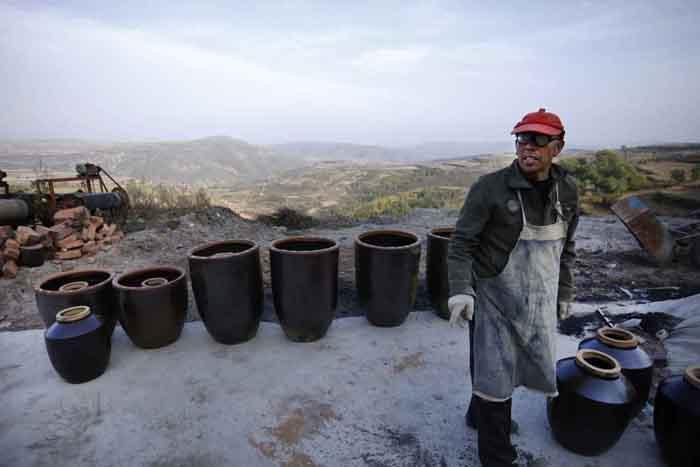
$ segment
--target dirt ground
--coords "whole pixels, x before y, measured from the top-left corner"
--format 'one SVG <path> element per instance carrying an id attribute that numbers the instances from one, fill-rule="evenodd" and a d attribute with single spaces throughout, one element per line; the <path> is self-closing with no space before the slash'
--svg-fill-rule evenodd
<path id="1" fill-rule="evenodd" d="M 434 227 L 454 224 L 457 214 L 454 210 L 420 209 L 401 219 L 341 228 L 318 228 L 297 232 L 244 219 L 225 208 L 214 207 L 202 212 L 180 215 L 173 213 L 149 219 L 133 217 L 124 228 L 128 232 L 125 239 L 95 257 L 61 262 L 50 261 L 37 269 L 21 268 L 16 279 L 0 279 L 0 330 L 12 331 L 42 327 L 35 304 L 33 286 L 50 273 L 81 268 L 104 268 L 117 274 L 134 268 L 170 264 L 187 269 L 188 250 L 205 242 L 227 239 L 249 239 L 260 243 L 265 285 L 265 304 L 264 321 L 276 321 L 270 284 L 268 247 L 271 241 L 291 235 L 318 235 L 335 239 L 340 243 L 339 293 L 336 317 L 356 316 L 359 309 L 355 292 L 353 239 L 361 232 L 378 228 L 404 229 L 418 234 L 423 240 L 419 286 L 415 308 L 419 310 L 431 310 L 425 283 L 426 233 Z M 640 303 L 681 297 L 700 292 L 700 272 L 685 257 L 665 267 L 658 267 L 639 246 L 634 238 L 614 216 L 582 217 L 577 236 L 577 254 L 575 273 L 578 289 L 577 302 L 602 303 L 624 300 Z M 672 229 L 691 231 L 700 228 L 697 218 L 660 218 Z M 191 292 L 188 320 L 199 319 Z"/>

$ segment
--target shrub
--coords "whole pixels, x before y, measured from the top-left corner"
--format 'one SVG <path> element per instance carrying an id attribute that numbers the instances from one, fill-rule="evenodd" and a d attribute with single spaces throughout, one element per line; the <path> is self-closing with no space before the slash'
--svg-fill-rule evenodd
<path id="1" fill-rule="evenodd" d="M 269 225 L 281 226 L 296 230 L 311 228 L 315 223 L 313 218 L 298 211 L 287 207 L 282 207 L 270 215 L 262 215 L 258 216 L 258 220 Z"/>
<path id="2" fill-rule="evenodd" d="M 184 185 L 179 186 L 175 185 L 155 184 L 155 185 L 142 180 L 131 180 L 127 183 L 125 188 L 129 196 L 130 203 L 132 208 L 138 211 L 183 210 L 199 210 L 208 208 L 211 204 L 210 197 L 204 188 L 193 189 Z"/>
<path id="3" fill-rule="evenodd" d="M 696 181 L 700 179 L 700 167 L 693 167 L 691 170 L 691 177 L 690 175 L 691 180 Z"/>
<path id="4" fill-rule="evenodd" d="M 684 170 L 682 169 L 673 169 L 671 172 L 671 177 L 675 182 L 679 183 L 683 183 L 686 179 L 686 175 Z"/>

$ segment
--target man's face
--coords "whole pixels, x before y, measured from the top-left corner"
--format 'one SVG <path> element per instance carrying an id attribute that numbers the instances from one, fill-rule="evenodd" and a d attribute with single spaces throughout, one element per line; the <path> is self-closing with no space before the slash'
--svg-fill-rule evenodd
<path id="1" fill-rule="evenodd" d="M 549 141 L 546 145 L 539 147 L 534 140 L 538 133 L 531 133 L 524 138 L 527 141 L 523 142 L 516 140 L 516 152 L 520 169 L 527 178 L 533 180 L 544 180 L 548 178 L 553 159 L 559 154 L 563 146 L 563 141 L 557 139 Z"/>

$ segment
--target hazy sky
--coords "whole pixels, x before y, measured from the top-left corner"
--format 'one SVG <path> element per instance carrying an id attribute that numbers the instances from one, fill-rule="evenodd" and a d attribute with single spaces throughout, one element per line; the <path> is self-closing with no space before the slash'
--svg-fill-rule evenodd
<path id="1" fill-rule="evenodd" d="M 544 106 L 563 117 L 570 145 L 614 145 L 666 141 L 700 141 L 700 1 L 670 1 L 442 2 L 378 1 L 366 2 L 260 1 L 182 2 L 166 1 L 22 1 L 0 3 L 0 138 L 187 139 L 223 133 L 257 143 L 315 140 L 397 145 L 446 140 L 478 141 L 510 139 L 509 131 L 522 114 Z"/>

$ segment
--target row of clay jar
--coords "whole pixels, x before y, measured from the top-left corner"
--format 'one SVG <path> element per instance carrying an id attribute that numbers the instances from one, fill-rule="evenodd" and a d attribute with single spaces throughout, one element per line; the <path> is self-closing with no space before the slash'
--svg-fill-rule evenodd
<path id="1" fill-rule="evenodd" d="M 78 270 L 46 277 L 35 289 L 37 305 L 48 328 L 44 337 L 52 365 L 65 380 L 75 383 L 91 380 L 103 373 L 108 365 L 112 334 L 117 318 L 134 345 L 152 349 L 173 343 L 178 338 L 184 324 L 187 306 L 186 273 L 180 268 L 165 266 L 124 272 L 117 277 L 104 270 Z M 594 337 L 581 342 L 577 356 L 557 362 L 558 397 L 548 400 L 548 419 L 556 440 L 569 449 L 582 455 L 597 455 L 613 446 L 649 398 L 653 366 L 634 335 L 621 329 L 604 327 Z M 247 239 L 210 243 L 193 249 L 187 257 L 195 300 L 206 329 L 216 341 L 226 344 L 243 343 L 256 335 L 262 313 L 263 291 L 259 247 Z M 270 268 L 275 309 L 286 336 L 292 341 L 307 342 L 323 338 L 332 321 L 336 308 L 339 246 L 333 240 L 315 237 L 291 237 L 273 242 L 270 248 Z M 370 323 L 380 326 L 400 326 L 414 306 L 421 244 L 414 233 L 382 230 L 363 233 L 355 240 L 355 261 L 358 296 Z M 692 448 L 700 433 L 700 367 L 691 367 L 684 376 L 670 377 L 658 387 L 654 417 L 656 436 L 671 466 L 699 465 Z M 428 233 L 427 284 L 436 314 L 446 318 L 447 282 L 447 246 L 452 228 L 438 228 Z"/>
<path id="2" fill-rule="evenodd" d="M 565 448 L 581 455 L 596 456 L 612 448 L 620 438 L 632 420 L 640 414 L 650 395 L 654 370 L 653 361 L 641 347 L 637 337 L 626 329 L 605 327 L 598 330 L 595 336 L 580 341 L 576 356 L 562 359 L 557 362 L 557 396 L 547 400 L 547 417 L 555 439 Z M 654 400 L 653 417 L 655 436 L 664 458 L 673 467 L 688 467 L 700 465 L 700 452 L 696 447 L 700 437 L 700 364 L 686 368 L 685 374 L 668 377 L 659 383 Z"/>
<path id="3" fill-rule="evenodd" d="M 158 266 L 127 271 L 117 276 L 106 270 L 76 270 L 45 277 L 35 288 L 37 307 L 46 327 L 47 348 L 55 367 L 66 380 L 76 382 L 92 379 L 102 372 L 79 370 L 80 376 L 67 375 L 67 364 L 56 364 L 60 358 L 62 343 L 73 353 L 76 349 L 75 338 L 87 325 L 92 333 L 99 326 L 102 333 L 110 338 L 118 320 L 132 342 L 140 348 L 156 348 L 166 346 L 177 340 L 183 328 L 188 304 L 187 275 L 183 269 L 173 266 Z M 195 248 L 188 253 L 189 274 L 195 301 L 202 320 L 209 334 L 218 342 L 231 345 L 245 342 L 256 335 L 263 311 L 263 281 L 259 246 L 250 240 L 230 240 L 210 243 Z M 337 306 L 339 246 L 333 239 L 315 237 L 291 237 L 274 241 L 269 248 L 271 284 L 275 311 L 285 335 L 294 342 L 309 342 L 323 338 L 332 322 Z M 361 234 L 355 240 L 355 267 L 358 298 L 369 322 L 378 326 L 400 326 L 413 309 L 416 295 L 421 247 L 419 238 L 414 233 L 392 230 L 377 230 Z M 446 318 L 447 284 L 447 245 L 452 228 L 439 228 L 428 234 L 428 286 L 438 314 Z M 89 351 L 93 354 L 108 352 L 108 346 L 104 345 L 102 352 Z"/>

